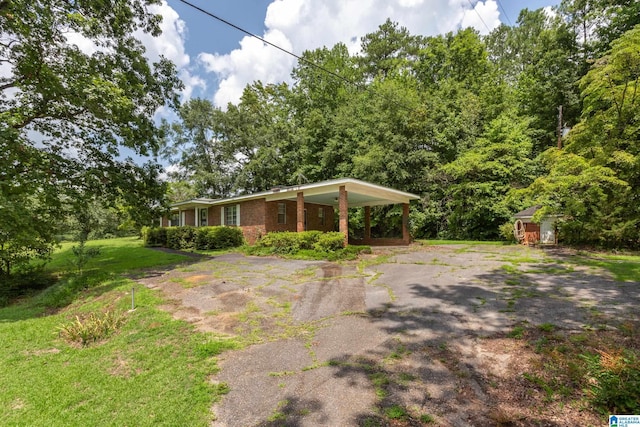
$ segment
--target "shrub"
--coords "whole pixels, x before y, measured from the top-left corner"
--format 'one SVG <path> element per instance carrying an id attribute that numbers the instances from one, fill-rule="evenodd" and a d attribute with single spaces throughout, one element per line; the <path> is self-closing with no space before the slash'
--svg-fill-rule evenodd
<path id="1" fill-rule="evenodd" d="M 218 227 L 212 227 L 212 230 L 210 239 L 212 239 L 214 243 L 212 245 L 214 249 L 222 249 L 241 246 L 244 242 L 242 230 L 238 228 L 232 227 L 216 226 Z"/>
<path id="2" fill-rule="evenodd" d="M 178 250 L 182 249 L 187 250 L 196 248 L 196 228 L 192 226 L 183 226 L 179 227 L 170 227 L 166 229 L 166 247 Z"/>
<path id="3" fill-rule="evenodd" d="M 306 231 L 298 233 L 295 233 L 299 242 L 300 249 L 314 249 L 316 244 L 319 240 L 326 233 L 316 230 L 309 230 L 311 231 Z"/>
<path id="4" fill-rule="evenodd" d="M 514 223 L 512 222 L 507 222 L 500 226 L 499 231 L 499 233 L 502 239 L 508 242 L 512 243 L 516 243 L 516 239 L 514 233 Z"/>
<path id="5" fill-rule="evenodd" d="M 318 231 L 307 231 L 302 233 L 290 232 L 275 232 L 269 233 L 262 237 L 257 243 L 255 247 L 247 248 L 245 252 L 250 255 L 267 255 L 271 254 L 284 255 L 293 255 L 297 258 L 308 259 L 327 259 L 331 261 L 346 259 L 355 259 L 360 252 L 370 252 L 370 247 L 366 246 L 351 246 L 343 247 L 344 241 L 344 235 L 339 232 L 331 232 L 325 233 Z"/>
<path id="6" fill-rule="evenodd" d="M 121 313 L 114 311 L 107 311 L 103 313 L 91 313 L 87 318 L 81 319 L 78 315 L 74 321 L 65 325 L 59 327 L 61 337 L 71 343 L 78 343 L 85 347 L 93 342 L 106 338 L 118 329 L 124 321 L 124 317 Z"/>
<path id="7" fill-rule="evenodd" d="M 143 240 L 145 246 L 150 247 L 167 247 L 167 232 L 168 228 L 162 227 L 150 228 L 152 227 L 143 227 L 141 231 Z"/>
<path id="8" fill-rule="evenodd" d="M 150 228 L 146 227 L 141 231 L 145 246 L 157 246 L 166 247 L 179 250 L 189 250 L 193 249 L 202 250 L 209 250 L 224 249 L 241 246 L 243 243 L 243 237 L 242 230 L 236 227 L 217 226 L 201 227 L 184 226 L 180 227 L 170 227 Z"/>
<path id="9" fill-rule="evenodd" d="M 271 253 L 278 254 L 287 254 L 294 253 L 300 250 L 300 240 L 297 232 L 271 232 L 273 233 L 268 233 L 258 241 L 257 246 L 271 248 Z"/>
<path id="10" fill-rule="evenodd" d="M 99 256 L 101 251 L 99 247 L 86 247 L 86 240 L 81 240 L 78 246 L 73 245 L 71 249 L 73 256 L 69 261 L 70 265 L 78 272 L 76 273 L 82 274 L 84 268 L 90 260 Z"/>
<path id="11" fill-rule="evenodd" d="M 343 249 L 344 241 L 344 234 L 337 232 L 330 232 L 328 233 L 323 233 L 319 236 L 314 244 L 314 249 L 321 251 L 328 252 Z"/>

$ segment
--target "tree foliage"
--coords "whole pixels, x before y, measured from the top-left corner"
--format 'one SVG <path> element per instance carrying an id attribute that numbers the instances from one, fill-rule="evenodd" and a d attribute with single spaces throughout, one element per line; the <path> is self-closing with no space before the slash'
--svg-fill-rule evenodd
<path id="1" fill-rule="evenodd" d="M 361 53 L 352 56 L 343 43 L 303 53 L 305 59 L 292 70 L 293 84 L 265 85 L 257 81 L 246 87 L 240 102 L 222 111 L 199 99 L 183 105 L 183 112 L 200 104 L 198 115 L 215 136 L 204 138 L 188 130 L 176 146 L 185 152 L 179 164 L 185 173 L 179 177 L 189 182 L 200 196 L 212 194 L 226 195 L 265 190 L 275 185 L 353 177 L 423 195 L 422 200 L 411 207 L 411 230 L 417 237 L 498 238 L 501 226 L 516 212 L 534 203 L 546 206 L 541 212 L 561 217 L 565 241 L 638 247 L 640 188 L 638 81 L 639 72 L 638 3 L 625 0 L 566 0 L 550 14 L 543 9 L 522 11 L 515 26 L 502 25 L 483 38 L 473 28 L 431 37 L 411 34 L 407 29 L 389 20 L 361 39 Z M 384 218 L 394 224 L 400 217 L 396 208 L 374 208 L 373 224 Z M 211 158 L 222 158 L 209 185 L 199 185 Z M 560 152 L 556 147 L 559 136 L 571 127 Z M 182 113 L 179 127 L 189 130 L 190 119 Z M 308 64 L 312 62 L 340 76 L 323 72 Z M 224 184 L 225 191 L 209 191 Z M 351 218 L 358 223 L 360 212 Z M 557 116 L 562 105 L 562 122 Z"/>
<path id="2" fill-rule="evenodd" d="M 3 213 L 2 232 L 3 253 L 13 262 L 44 254 L 52 247 L 55 227 L 66 213 L 82 207 L 90 200 L 120 201 L 135 208 L 131 215 L 142 224 L 157 214 L 151 209 L 162 204 L 165 189 L 157 179 L 161 169 L 153 159 L 143 164 L 125 156 L 129 154 L 144 157 L 153 156 L 159 147 L 160 133 L 154 121 L 155 111 L 166 105 L 177 105 L 177 90 L 181 85 L 170 62 L 164 59 L 151 64 L 144 55 L 145 49 L 134 34 L 138 31 L 159 35 L 160 17 L 149 12 L 146 6 L 160 2 L 153 0 L 129 0 L 110 3 L 85 1 L 71 2 L 62 0 L 40 1 L 0 0 L 0 62 L 4 65 L 0 81 L 0 209 Z M 74 39 L 90 47 L 80 49 Z"/>

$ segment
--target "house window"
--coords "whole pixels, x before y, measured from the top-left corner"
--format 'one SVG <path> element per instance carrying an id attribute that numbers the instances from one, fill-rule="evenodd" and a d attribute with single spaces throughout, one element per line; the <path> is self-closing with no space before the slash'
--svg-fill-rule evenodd
<path id="1" fill-rule="evenodd" d="M 277 218 L 278 224 L 286 224 L 286 204 L 284 203 L 278 203 L 278 216 Z"/>
<path id="2" fill-rule="evenodd" d="M 172 213 L 169 219 L 169 225 L 170 227 L 175 226 L 179 226 L 179 214 L 177 213 Z"/>
<path id="3" fill-rule="evenodd" d="M 223 225 L 230 226 L 235 226 L 239 225 L 239 205 L 233 205 L 231 206 L 227 206 L 223 207 Z"/>
<path id="4" fill-rule="evenodd" d="M 200 209 L 199 212 L 199 225 L 202 226 L 207 226 L 208 224 L 208 210 L 206 209 Z"/>
<path id="5" fill-rule="evenodd" d="M 322 207 L 320 207 L 318 212 L 318 216 L 320 223 L 320 225 L 324 226 L 325 224 L 325 215 L 324 208 Z"/>

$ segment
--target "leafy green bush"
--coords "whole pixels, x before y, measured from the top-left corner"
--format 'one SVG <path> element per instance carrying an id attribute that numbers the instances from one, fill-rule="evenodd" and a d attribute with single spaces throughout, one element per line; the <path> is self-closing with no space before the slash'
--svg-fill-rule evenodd
<path id="1" fill-rule="evenodd" d="M 114 311 L 107 311 L 103 313 L 92 313 L 86 318 L 82 319 L 77 316 L 75 320 L 59 327 L 61 337 L 67 341 L 73 343 L 78 343 L 85 347 L 93 342 L 106 338 L 116 331 L 124 321 L 124 317 L 121 313 Z"/>
<path id="2" fill-rule="evenodd" d="M 86 247 L 86 240 L 81 240 L 78 246 L 73 245 L 71 249 L 73 256 L 69 261 L 71 265 L 76 271 L 78 274 L 82 274 L 84 268 L 90 260 L 99 256 L 101 252 L 100 247 Z"/>
<path id="3" fill-rule="evenodd" d="M 195 249 L 196 245 L 196 228 L 192 226 L 183 226 L 179 227 L 169 227 L 166 232 L 167 238 L 166 246 L 172 249 L 178 250 L 182 249 L 186 250 L 191 249 Z"/>
<path id="4" fill-rule="evenodd" d="M 276 232 L 268 233 L 259 240 L 254 247 L 246 247 L 245 252 L 250 255 L 287 255 L 302 259 L 326 259 L 332 261 L 347 259 L 355 259 L 359 253 L 370 251 L 370 247 L 366 246 L 351 246 L 343 247 L 344 241 L 344 235 L 339 232 L 331 232 L 325 233 L 313 230 L 299 233 L 293 232 Z"/>
<path id="5" fill-rule="evenodd" d="M 243 243 L 243 237 L 242 230 L 236 227 L 217 226 L 201 227 L 183 226 L 181 227 L 175 227 L 143 228 L 142 234 L 144 245 L 150 247 L 157 246 L 166 247 L 179 250 L 189 250 L 193 249 L 204 250 L 211 250 L 224 249 L 241 246 Z"/>
<path id="6" fill-rule="evenodd" d="M 150 247 L 165 247 L 167 244 L 167 232 L 168 228 L 164 227 L 143 227 L 141 231 L 142 236 L 143 240 L 145 246 Z"/>
<path id="7" fill-rule="evenodd" d="M 243 236 L 242 232 L 239 228 L 220 226 L 214 226 L 210 227 L 201 227 L 197 229 L 195 243 L 196 250 L 213 250 L 224 249 L 241 246 L 243 243 Z"/>
<path id="8" fill-rule="evenodd" d="M 301 247 L 301 238 L 297 235 L 304 233 L 288 232 L 271 232 L 262 237 L 256 244 L 259 247 L 263 247 L 270 248 L 270 252 L 274 254 L 289 254 L 297 252 L 301 249 L 313 249 L 309 247 L 305 248 Z"/>
<path id="9" fill-rule="evenodd" d="M 268 233 L 257 242 L 257 247 L 270 248 L 270 253 L 277 254 L 293 254 L 303 250 L 318 250 L 315 246 L 318 241 L 325 233 L 316 230 L 299 232 L 274 232 Z"/>
<path id="10" fill-rule="evenodd" d="M 507 242 L 516 243 L 516 241 L 514 233 L 514 226 L 513 222 L 507 222 L 500 226 L 499 231 L 500 236 Z"/>
<path id="11" fill-rule="evenodd" d="M 317 237 L 317 241 L 313 244 L 313 248 L 320 251 L 328 252 L 343 249 L 344 243 L 344 234 L 337 232 L 331 232 L 327 233 L 323 233 Z"/>

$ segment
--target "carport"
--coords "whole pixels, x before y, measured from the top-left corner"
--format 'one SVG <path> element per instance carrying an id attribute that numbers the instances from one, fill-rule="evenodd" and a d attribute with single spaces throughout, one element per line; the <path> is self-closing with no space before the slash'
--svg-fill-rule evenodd
<path id="1" fill-rule="evenodd" d="M 311 203 L 331 206 L 338 209 L 339 217 L 339 231 L 345 235 L 345 245 L 349 242 L 348 221 L 348 208 L 364 207 L 364 215 L 365 225 L 364 238 L 360 240 L 352 240 L 352 243 L 371 245 L 405 245 L 410 243 L 411 239 L 408 223 L 410 201 L 421 199 L 418 195 L 401 191 L 351 178 L 344 178 L 316 183 L 293 186 L 273 188 L 266 197 L 266 201 L 295 200 L 297 207 L 297 232 L 304 231 L 304 203 Z M 383 205 L 394 205 L 401 204 L 403 208 L 402 239 L 371 238 L 371 207 Z"/>

